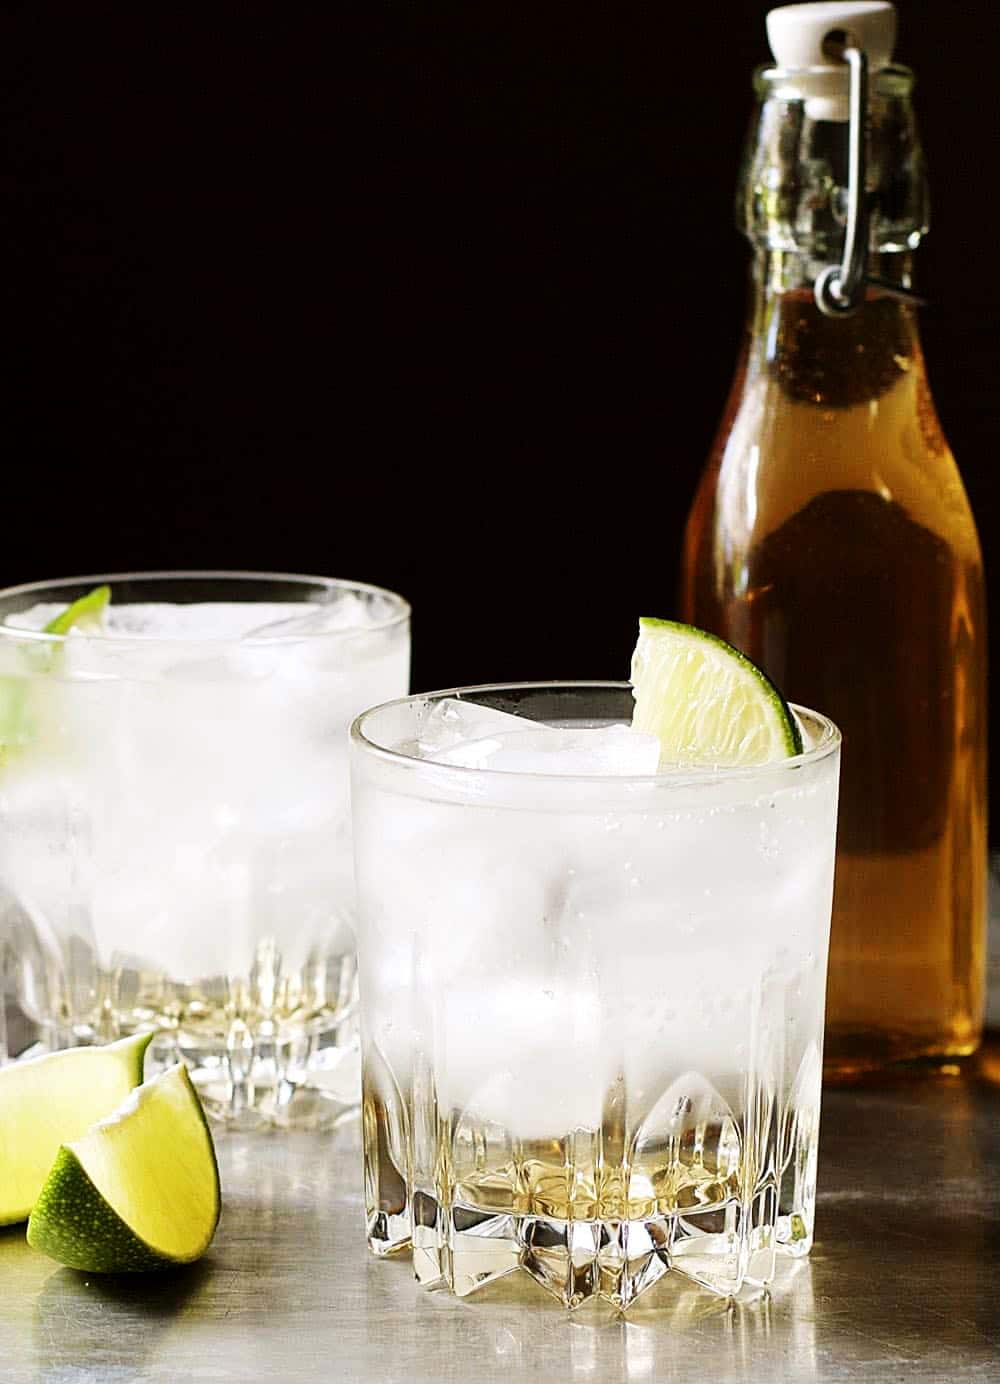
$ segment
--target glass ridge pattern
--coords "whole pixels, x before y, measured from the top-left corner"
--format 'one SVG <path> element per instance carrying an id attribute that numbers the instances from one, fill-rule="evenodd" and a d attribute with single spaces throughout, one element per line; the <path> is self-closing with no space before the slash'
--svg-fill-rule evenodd
<path id="1" fill-rule="evenodd" d="M 183 1058 L 212 1117 L 232 1124 L 327 1124 L 358 1105 L 360 1093 L 347 733 L 351 719 L 364 706 L 406 690 L 409 647 L 406 603 L 374 588 L 319 579 L 232 573 L 156 573 L 36 585 L 0 592 L 0 944 L 6 934 L 17 963 L 20 1002 L 50 1048 L 104 1042 L 135 1031 L 158 1030 L 147 1058 L 147 1074 Z M 23 612 L 46 605 L 57 611 L 105 580 L 111 585 L 111 632 L 51 641 L 16 623 Z M 351 625 L 324 626 L 341 601 L 358 604 Z"/>
<path id="2" fill-rule="evenodd" d="M 502 802 L 490 801 L 489 775 L 471 773 L 446 783 L 434 766 L 376 761 L 355 730 L 354 776 L 360 922 L 366 1216 L 370 1248 L 378 1257 L 410 1249 L 417 1281 L 466 1296 L 513 1272 L 524 1272 L 570 1309 L 600 1298 L 623 1310 L 672 1269 L 723 1296 L 772 1281 L 776 1255 L 805 1256 L 813 1236 L 822 1054 L 822 1018 L 836 804 L 837 754 L 788 774 L 744 780 L 735 793 L 715 786 L 665 797 L 591 784 L 591 800 L 572 782 L 532 789 L 508 782 Z M 589 694 L 592 714 L 621 706 L 623 693 Z M 362 719 L 375 726 L 407 714 L 385 708 Z M 729 879 L 712 876 L 711 860 L 726 860 Z"/>

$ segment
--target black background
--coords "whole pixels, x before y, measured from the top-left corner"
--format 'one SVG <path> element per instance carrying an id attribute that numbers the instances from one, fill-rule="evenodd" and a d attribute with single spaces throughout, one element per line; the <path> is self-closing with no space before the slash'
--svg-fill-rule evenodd
<path id="1" fill-rule="evenodd" d="M 421 3 L 340 0 L 328 5 L 7 4 L 0 7 L 0 90 L 4 138 L 5 451 L 0 582 L 130 568 L 214 566 L 315 572 L 368 579 L 402 590 L 415 604 L 414 687 L 510 678 L 624 676 L 638 613 L 672 613 L 681 525 L 728 386 L 744 311 L 746 250 L 732 226 L 733 187 L 751 108 L 750 71 L 767 57 L 763 5 Z M 996 380 L 1000 363 L 996 133 L 1000 22 L 987 0 L 950 6 L 901 0 L 898 57 L 913 66 L 934 197 L 934 229 L 918 261 L 932 387 L 973 502 L 990 567 L 998 523 Z"/>

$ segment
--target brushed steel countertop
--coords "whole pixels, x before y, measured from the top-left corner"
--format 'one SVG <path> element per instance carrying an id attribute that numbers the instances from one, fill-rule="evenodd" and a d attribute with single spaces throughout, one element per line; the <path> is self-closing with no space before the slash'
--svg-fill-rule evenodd
<path id="1" fill-rule="evenodd" d="M 64 1269 L 26 1247 L 22 1226 L 0 1231 L 0 1379 L 6 1384 L 118 1384 L 125 1381 L 385 1381 L 472 1384 L 493 1380 L 680 1381 L 960 1381 L 1000 1380 L 1000 1044 L 995 1040 L 968 1076 L 903 1078 L 887 1086 L 828 1091 L 824 1097 L 817 1246 L 810 1261 L 793 1267 L 768 1298 L 726 1304 L 678 1281 L 652 1289 L 622 1321 L 609 1313 L 573 1318 L 520 1274 L 464 1301 L 416 1288 L 407 1261 L 374 1262 L 363 1240 L 358 1122 L 326 1135 L 221 1135 L 218 1140 L 225 1206 L 217 1239 L 203 1263 L 170 1275 L 106 1280 Z"/>

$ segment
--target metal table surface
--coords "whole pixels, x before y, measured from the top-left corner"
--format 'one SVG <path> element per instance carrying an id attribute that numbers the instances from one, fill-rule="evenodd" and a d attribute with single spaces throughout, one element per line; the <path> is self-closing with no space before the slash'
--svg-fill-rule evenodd
<path id="1" fill-rule="evenodd" d="M 405 1260 L 374 1262 L 363 1245 L 358 1122 L 328 1134 L 221 1135 L 218 1139 L 225 1207 L 216 1242 L 202 1263 L 171 1275 L 110 1279 L 65 1270 L 26 1246 L 22 1226 L 0 1231 L 0 1378 L 4 1384 L 83 1384 L 90 1381 L 393 1381 L 473 1384 L 515 1378 L 601 1381 L 773 1380 L 844 1381 L 1000 1380 L 1000 1044 L 994 1043 L 966 1076 L 906 1078 L 884 1086 L 826 1092 L 821 1146 L 818 1243 L 810 1261 L 794 1266 L 767 1298 L 725 1304 L 670 1274 L 621 1319 L 611 1314 L 573 1317 L 520 1274 L 463 1301 L 417 1288 Z"/>

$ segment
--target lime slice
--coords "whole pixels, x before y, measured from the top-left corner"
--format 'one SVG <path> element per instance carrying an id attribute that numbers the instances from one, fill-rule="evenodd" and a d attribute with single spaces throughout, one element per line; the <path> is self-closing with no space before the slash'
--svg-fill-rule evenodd
<path id="1" fill-rule="evenodd" d="M 27 1219 L 62 1143 L 80 1137 L 94 1122 L 111 1113 L 142 1079 L 144 1054 L 152 1035 L 145 1032 L 102 1047 L 75 1048 L 0 1068 L 0 1226 Z"/>
<path id="2" fill-rule="evenodd" d="M 220 1214 L 220 1186 L 214 1148 L 201 1104 L 185 1067 L 179 1063 L 148 1083 L 134 1090 L 116 1112 L 92 1127 L 86 1135 L 62 1147 L 33 1209 L 27 1230 L 27 1242 L 63 1264 L 84 1271 L 117 1273 L 162 1269 L 194 1261 L 204 1253 L 213 1238 Z"/>
<path id="3" fill-rule="evenodd" d="M 764 673 L 746 656 L 720 638 L 689 625 L 646 617 L 639 621 L 639 636 L 632 659 L 631 672 L 635 702 L 632 728 L 659 737 L 662 764 L 724 767 L 763 764 L 802 752 L 801 732 L 786 702 Z"/>
<path id="4" fill-rule="evenodd" d="M 111 590 L 109 586 L 103 585 L 93 589 L 69 605 L 44 626 L 43 632 L 48 634 L 65 635 L 72 628 L 78 626 L 82 628 L 95 629 L 100 627 L 103 614 L 111 599 Z"/>
<path id="5" fill-rule="evenodd" d="M 30 705 L 28 683 L 25 678 L 0 678 L 0 761 L 4 751 L 10 752 L 30 743 L 37 729 Z M 74 627 L 90 630 L 100 629 L 104 612 L 111 599 L 110 586 L 103 585 L 93 589 L 69 605 L 43 627 L 42 633 L 64 636 Z M 28 645 L 20 650 L 26 673 L 47 674 L 59 670 L 61 650 L 59 646 L 47 645 L 41 647 Z"/>
<path id="6" fill-rule="evenodd" d="M 2 678 L 0 682 L 0 751 L 12 751 L 28 741 L 30 737 L 31 726 L 27 714 L 27 684 L 23 678 Z"/>

